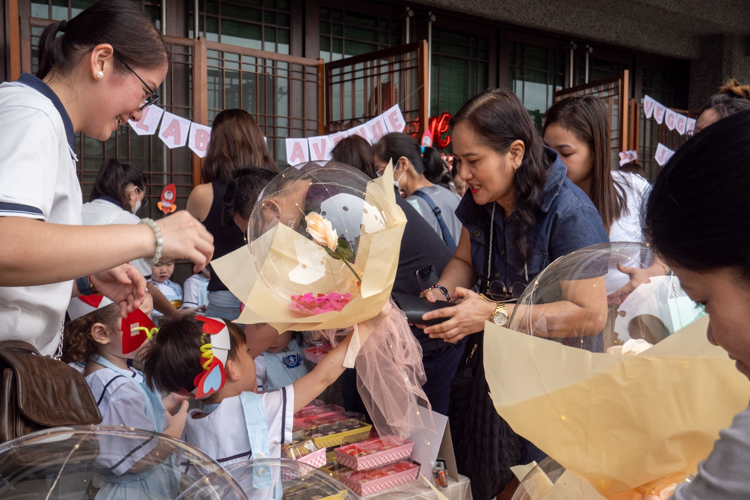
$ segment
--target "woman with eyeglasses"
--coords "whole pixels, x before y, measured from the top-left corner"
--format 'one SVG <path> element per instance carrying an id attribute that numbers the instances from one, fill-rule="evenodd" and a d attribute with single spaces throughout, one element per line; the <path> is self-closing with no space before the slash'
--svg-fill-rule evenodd
<path id="1" fill-rule="evenodd" d="M 36 76 L 24 74 L 17 81 L 0 84 L 0 215 L 0 340 L 22 340 L 30 343 L 44 355 L 53 355 L 58 349 L 61 328 L 71 296 L 100 292 L 120 305 L 123 316 L 138 307 L 145 294 L 146 282 L 134 267 L 124 263 L 140 259 L 165 259 L 190 258 L 198 271 L 204 267 L 214 253 L 211 235 L 186 211 L 156 221 L 144 220 L 141 224 L 97 226 L 82 226 L 82 192 L 76 172 L 75 134 L 80 132 L 99 140 L 107 140 L 118 127 L 141 117 L 142 109 L 156 100 L 155 90 L 165 78 L 168 68 L 167 50 L 159 32 L 138 6 L 129 0 L 101 0 L 68 21 L 53 22 L 41 34 L 39 46 L 39 70 Z"/>
<path id="2" fill-rule="evenodd" d="M 443 323 L 425 328 L 426 335 L 453 343 L 470 335 L 453 384 L 449 414 L 459 472 L 470 477 L 474 499 L 510 498 L 515 488 L 510 467 L 544 457 L 539 450 L 515 434 L 497 414 L 489 396 L 482 363 L 482 341 L 485 322 L 489 320 L 506 327 L 515 305 L 506 300 L 518 295 L 552 261 L 575 250 L 609 240 L 598 213 L 587 196 L 566 177 L 566 167 L 553 150 L 545 148 L 525 108 L 517 96 L 508 90 L 490 89 L 468 101 L 454 116 L 451 122 L 455 165 L 471 193 L 463 198 L 456 212 L 463 225 L 457 250 L 442 274 L 436 287 L 424 294 L 431 301 L 449 299 L 457 304 L 425 314 L 422 319 L 447 318 Z M 583 337 L 594 339 L 599 338 L 607 317 L 606 296 L 592 296 L 590 290 L 605 290 L 590 286 L 604 280 L 603 276 L 592 276 L 585 282 L 561 282 L 566 300 L 539 306 L 546 321 L 547 336 L 554 338 Z M 470 290 L 479 281 L 481 294 Z"/>
<path id="3" fill-rule="evenodd" d="M 103 162 L 96 179 L 90 195 L 90 201 L 82 205 L 82 221 L 84 225 L 136 224 L 140 223 L 140 218 L 136 215 L 139 210 L 146 207 L 148 203 L 146 196 L 146 178 L 142 171 L 135 165 L 131 163 L 121 162 L 113 158 Z M 155 285 L 148 281 L 147 287 L 152 296 L 155 309 L 164 315 L 171 316 L 177 312 L 174 306 Z M 151 265 L 144 259 L 137 259 L 130 262 L 147 280 L 151 277 Z"/>

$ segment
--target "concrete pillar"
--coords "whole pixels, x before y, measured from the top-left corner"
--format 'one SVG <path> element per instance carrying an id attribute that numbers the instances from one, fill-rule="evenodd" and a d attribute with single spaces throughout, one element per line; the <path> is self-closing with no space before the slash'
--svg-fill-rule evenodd
<path id="1" fill-rule="evenodd" d="M 744 84 L 750 84 L 750 38 L 737 35 L 728 34 L 701 37 L 699 41 L 700 53 L 699 59 L 690 61 L 690 85 L 689 106 L 691 110 L 700 110 L 707 102 L 729 78 L 735 78 Z"/>

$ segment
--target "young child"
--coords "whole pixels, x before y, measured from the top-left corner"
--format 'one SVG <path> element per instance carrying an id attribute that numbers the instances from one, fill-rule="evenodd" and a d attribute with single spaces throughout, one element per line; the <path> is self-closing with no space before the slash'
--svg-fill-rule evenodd
<path id="1" fill-rule="evenodd" d="M 121 426 L 165 434 L 176 439 L 181 437 L 187 415 L 187 397 L 171 394 L 164 399 L 146 385 L 142 373 L 132 367 L 129 362 L 136 358 L 147 340 L 138 348 L 124 338 L 123 327 L 133 336 L 133 326 L 144 340 L 154 332 L 148 318 L 153 306 L 151 300 L 144 300 L 140 310 L 136 310 L 123 321 L 118 305 L 101 296 L 89 296 L 72 299 L 68 310 L 72 319 L 64 328 L 62 361 L 70 363 L 85 362 L 84 375 L 102 415 L 101 426 Z M 147 473 L 132 473 L 132 468 L 145 457 L 155 452 L 157 441 L 143 445 L 136 450 L 120 449 L 124 440 L 110 439 L 101 442 L 102 452 L 97 460 L 112 472 L 114 480 L 101 485 L 97 498 L 116 498 L 124 494 L 153 494 L 157 492 L 175 492 L 180 479 L 167 469 L 154 475 L 155 467 L 148 468 Z M 145 462 L 149 464 L 161 463 L 151 455 Z M 138 330 L 142 325 L 146 331 Z"/>
<path id="2" fill-rule="evenodd" d="M 143 356 L 145 377 L 149 384 L 166 391 L 196 390 L 196 398 L 204 400 L 206 407 L 189 411 L 183 437 L 184 441 L 199 448 L 224 466 L 254 458 L 281 458 L 281 444 L 292 440 L 293 414 L 305 406 L 338 378 L 344 370 L 343 363 L 351 339 L 351 335 L 329 353 L 314 370 L 281 390 L 257 394 L 255 366 L 251 349 L 247 345 L 243 331 L 232 322 L 182 313 L 165 323 Z M 387 303 L 378 316 L 358 325 L 360 341 L 363 345 L 376 327 L 385 320 L 391 307 Z"/>
<path id="3" fill-rule="evenodd" d="M 247 345 L 258 345 L 267 334 L 272 331 L 275 337 L 273 343 L 264 353 L 255 358 L 257 386 L 259 392 L 274 391 L 291 384 L 309 372 L 304 362 L 304 352 L 301 346 L 303 336 L 298 332 L 287 331 L 279 335 L 270 325 L 263 323 L 255 325 L 247 325 L 244 329 Z"/>
<path id="4" fill-rule="evenodd" d="M 184 285 L 183 304 L 182 309 L 197 309 L 208 304 L 208 286 L 210 278 L 210 272 L 207 266 L 199 273 L 194 274 L 185 280 Z"/>
<path id="5" fill-rule="evenodd" d="M 178 309 L 182 308 L 183 300 L 183 291 L 179 284 L 173 282 L 170 279 L 174 271 L 174 261 L 164 261 L 151 265 L 152 272 L 151 281 L 174 306 Z M 162 314 L 154 310 L 154 316 L 159 316 Z"/>

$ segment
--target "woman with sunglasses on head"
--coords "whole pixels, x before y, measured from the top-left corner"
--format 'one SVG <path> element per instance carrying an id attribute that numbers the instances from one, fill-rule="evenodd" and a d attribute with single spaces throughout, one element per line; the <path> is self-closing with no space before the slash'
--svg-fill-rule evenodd
<path id="1" fill-rule="evenodd" d="M 137 224 L 141 221 L 136 213 L 149 202 L 146 196 L 146 179 L 143 173 L 136 165 L 119 161 L 115 158 L 104 161 L 100 169 L 90 195 L 90 201 L 82 205 L 82 221 L 84 225 Z M 149 281 L 147 287 L 152 296 L 154 303 L 154 309 L 167 316 L 171 316 L 177 312 L 174 306 L 154 284 Z M 148 281 L 151 275 L 151 265 L 144 259 L 137 259 L 130 262 Z"/>
<path id="2" fill-rule="evenodd" d="M 543 458 L 543 454 L 531 444 L 519 438 L 497 414 L 489 396 L 482 363 L 482 341 L 485 322 L 489 320 L 506 327 L 515 306 L 502 300 L 515 296 L 555 259 L 581 248 L 608 241 L 601 219 L 588 197 L 566 177 L 566 168 L 553 150 L 545 148 L 520 100 L 509 90 L 490 89 L 468 101 L 454 116 L 451 122 L 455 165 L 471 192 L 463 198 L 456 212 L 463 225 L 457 250 L 440 277 L 438 286 L 424 294 L 430 301 L 450 299 L 457 304 L 425 314 L 422 319 L 447 318 L 443 323 L 428 327 L 423 331 L 431 337 L 454 343 L 470 334 L 464 356 L 453 384 L 449 414 L 459 472 L 470 477 L 474 499 L 510 498 L 515 488 L 510 467 Z M 562 294 L 567 300 L 537 306 L 531 313 L 545 317 L 548 338 L 589 338 L 592 350 L 607 319 L 606 296 L 592 296 L 590 290 L 604 290 L 601 276 L 592 276 L 577 282 L 561 282 Z M 482 295 L 471 290 L 479 280 Z"/>
<path id="3" fill-rule="evenodd" d="M 120 305 L 123 316 L 138 307 L 145 294 L 146 281 L 134 267 L 124 264 L 137 259 L 165 259 L 188 258 L 194 262 L 196 271 L 204 267 L 213 253 L 212 237 L 187 211 L 158 220 L 129 225 L 82 226 L 82 193 L 76 173 L 74 134 L 80 132 L 99 140 L 107 140 L 119 126 L 141 118 L 143 108 L 156 100 L 155 90 L 168 74 L 167 50 L 159 32 L 136 4 L 127 0 L 101 0 L 68 21 L 53 23 L 42 32 L 39 45 L 39 70 L 36 76 L 25 74 L 16 81 L 0 85 L 0 225 L 0 340 L 22 340 L 33 344 L 43 355 L 55 354 L 60 340 L 60 329 L 70 297 L 99 291 Z"/>

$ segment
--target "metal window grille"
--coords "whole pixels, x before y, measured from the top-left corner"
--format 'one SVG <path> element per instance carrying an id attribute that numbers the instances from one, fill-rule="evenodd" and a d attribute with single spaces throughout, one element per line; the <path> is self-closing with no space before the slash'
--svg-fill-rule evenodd
<path id="1" fill-rule="evenodd" d="M 322 6 L 320 10 L 320 56 L 327 62 L 336 61 L 348 57 L 360 55 L 402 44 L 401 20 L 385 16 L 377 16 L 358 13 L 332 7 Z"/>
<path id="2" fill-rule="evenodd" d="M 519 97 L 530 114 L 538 131 L 542 128 L 544 113 L 554 102 L 555 92 L 563 89 L 565 73 L 565 54 L 558 50 L 541 48 L 517 43 L 511 43 L 509 61 L 509 80 L 513 90 Z"/>

